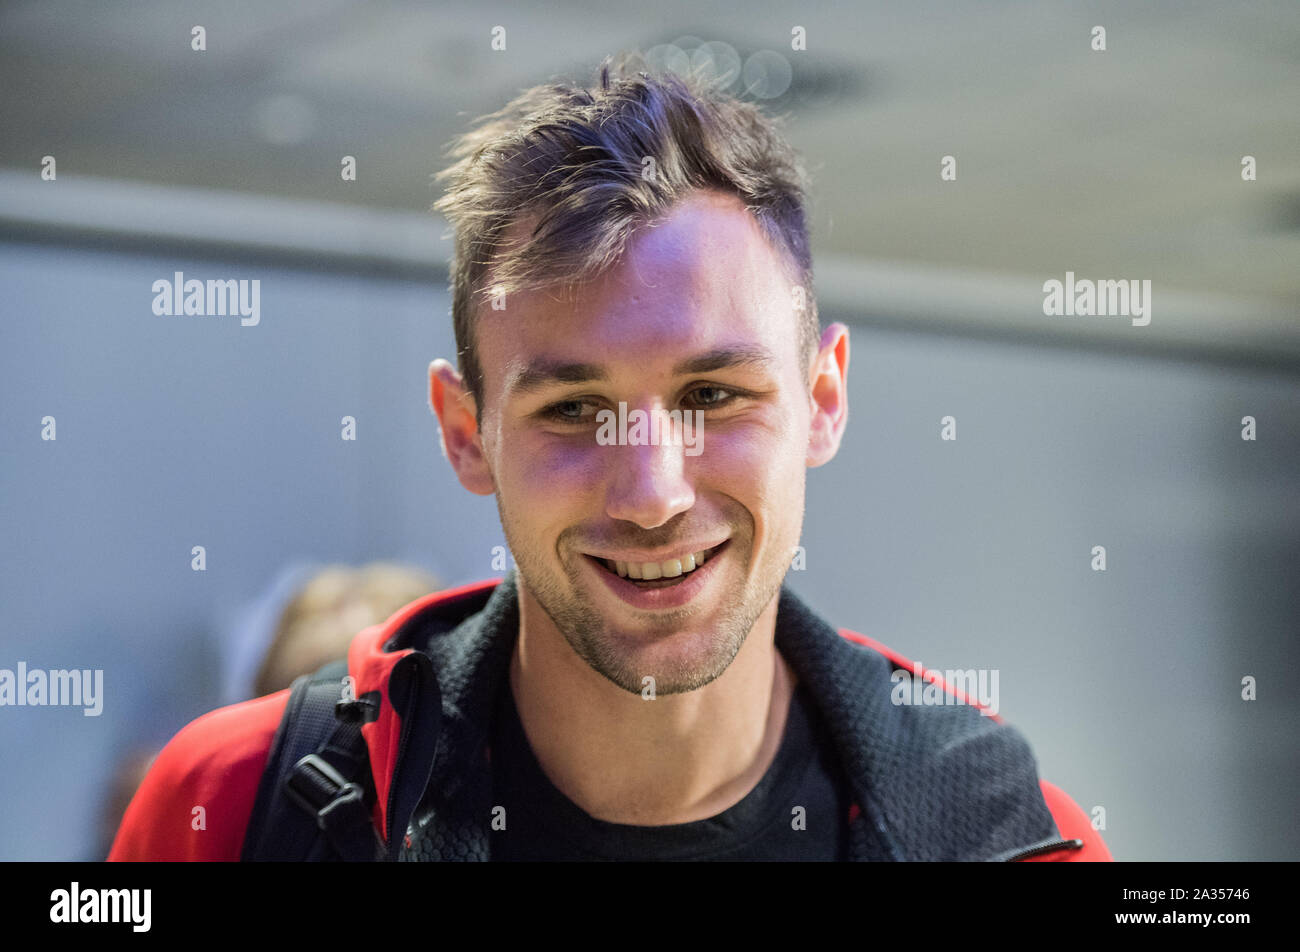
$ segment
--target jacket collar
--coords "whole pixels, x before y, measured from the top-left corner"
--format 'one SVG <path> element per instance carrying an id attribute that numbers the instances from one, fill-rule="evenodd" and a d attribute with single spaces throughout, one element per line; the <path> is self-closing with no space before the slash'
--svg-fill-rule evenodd
<path id="1" fill-rule="evenodd" d="M 1033 754 L 1021 733 L 968 705 L 908 706 L 891 702 L 893 663 L 881 652 L 854 640 L 855 632 L 835 630 L 785 587 L 781 588 L 774 641 L 824 716 L 855 801 L 849 819 L 852 860 L 993 860 L 1059 835 L 1041 793 Z M 497 691 L 505 689 L 509 661 L 519 629 L 518 594 L 513 569 L 505 577 L 431 595 L 412 603 L 384 624 L 362 632 L 353 643 L 348 660 L 359 694 L 377 690 L 381 701 L 377 720 L 364 726 L 383 822 L 408 828 L 404 843 L 389 845 L 393 858 L 428 860 L 488 860 L 491 780 L 488 750 L 490 720 Z M 436 747 L 427 734 L 438 733 Z"/>

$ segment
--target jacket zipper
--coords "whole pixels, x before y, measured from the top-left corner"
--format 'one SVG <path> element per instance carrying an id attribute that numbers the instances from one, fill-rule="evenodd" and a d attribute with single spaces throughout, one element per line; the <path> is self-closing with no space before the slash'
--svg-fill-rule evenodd
<path id="1" fill-rule="evenodd" d="M 1005 858 L 1003 862 L 1011 862 L 1035 856 L 1066 849 L 1074 850 L 1081 849 L 1085 843 L 1080 839 L 1062 839 L 1033 845 L 1015 852 Z"/>
<path id="2" fill-rule="evenodd" d="M 391 777 L 386 814 L 386 844 L 389 860 L 394 861 L 400 851 L 400 846 L 395 847 L 393 839 L 395 801 L 400 786 L 398 772 L 403 763 L 413 730 L 412 717 L 418 706 L 418 688 L 413 684 L 409 692 L 407 710 L 403 714 L 399 738 L 398 754 L 395 763 L 395 768 Z"/>

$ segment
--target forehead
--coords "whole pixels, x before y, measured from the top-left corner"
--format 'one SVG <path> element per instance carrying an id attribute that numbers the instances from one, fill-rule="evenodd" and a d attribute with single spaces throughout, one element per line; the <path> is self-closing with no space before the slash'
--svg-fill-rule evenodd
<path id="1" fill-rule="evenodd" d="M 552 288 L 510 294 L 504 310 L 481 309 L 476 338 L 480 362 L 491 386 L 500 386 L 538 357 L 613 365 L 628 362 L 644 369 L 675 364 L 688 352 L 758 343 L 783 360 L 797 351 L 792 284 L 783 256 L 767 240 L 757 222 L 736 196 L 700 191 L 677 205 L 666 218 L 633 234 L 619 263 L 566 298 Z"/>

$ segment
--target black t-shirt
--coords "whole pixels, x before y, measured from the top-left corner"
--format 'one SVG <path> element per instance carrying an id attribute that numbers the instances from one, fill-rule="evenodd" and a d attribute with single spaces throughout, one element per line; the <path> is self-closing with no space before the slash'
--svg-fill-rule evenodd
<path id="1" fill-rule="evenodd" d="M 780 748 L 768 771 L 745 797 L 716 816 L 693 822 L 663 826 L 639 826 L 605 822 L 589 816 L 552 784 L 540 767 L 523 730 L 509 685 L 501 689 L 492 729 L 491 754 L 494 806 L 504 806 L 505 828 L 491 831 L 491 861 L 594 860 L 669 861 L 842 861 L 847 857 L 847 790 L 823 722 L 802 685 L 796 687 Z"/>

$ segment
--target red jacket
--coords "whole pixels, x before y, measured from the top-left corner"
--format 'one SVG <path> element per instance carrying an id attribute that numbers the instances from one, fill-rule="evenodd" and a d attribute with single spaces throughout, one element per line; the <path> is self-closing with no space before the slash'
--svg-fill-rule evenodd
<path id="1" fill-rule="evenodd" d="M 189 723 L 162 750 L 127 809 L 108 859 L 114 861 L 237 861 L 272 741 L 290 694 L 287 690 L 215 710 Z M 389 699 L 388 678 L 396 662 L 415 649 L 387 646 L 411 622 L 435 615 L 458 615 L 490 595 L 500 580 L 492 580 L 428 595 L 404 607 L 383 624 L 364 629 L 353 641 L 347 654 L 356 697 L 377 690 L 381 703 L 377 719 L 362 726 L 377 794 L 373 816 L 377 831 L 385 831 L 389 786 L 397 760 L 401 722 Z M 1024 861 L 1068 861 L 1111 860 L 1106 846 L 1084 812 L 1061 790 L 1045 780 L 1039 780 L 1043 800 L 1063 840 L 1083 840 L 1082 848 L 1051 848 Z M 912 671 L 911 661 L 863 635 L 841 628 L 839 636 L 880 654 L 894 667 Z M 945 689 L 962 701 L 960 693 L 944 685 Z M 862 812 L 855 803 L 850 820 Z M 989 715 L 988 720 L 1001 724 L 1001 718 Z"/>

